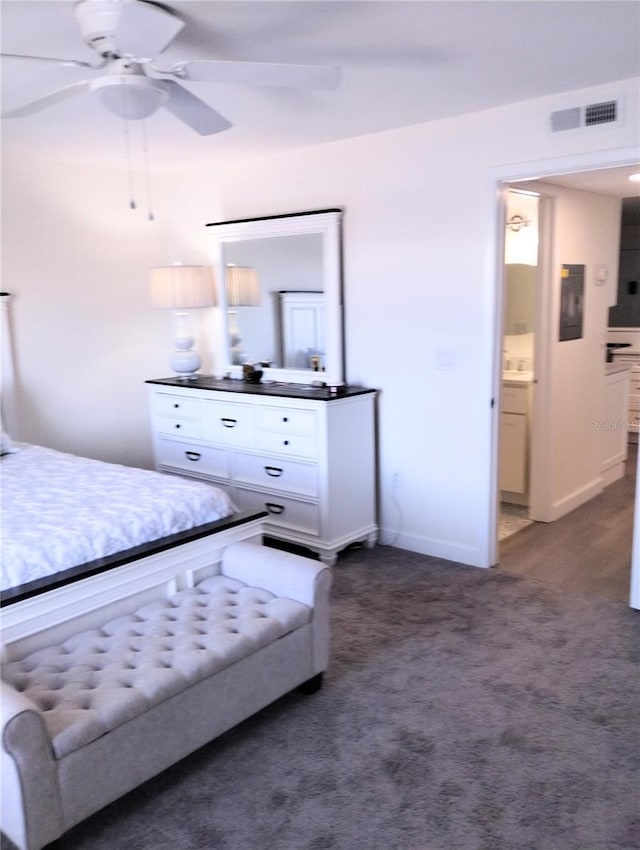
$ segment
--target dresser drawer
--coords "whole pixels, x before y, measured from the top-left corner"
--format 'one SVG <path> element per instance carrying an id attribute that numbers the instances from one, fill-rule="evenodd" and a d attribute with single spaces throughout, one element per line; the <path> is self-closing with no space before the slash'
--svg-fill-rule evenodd
<path id="1" fill-rule="evenodd" d="M 285 435 L 281 433 L 260 430 L 257 434 L 256 443 L 257 448 L 267 451 L 276 453 L 282 456 L 293 456 L 314 459 L 317 455 L 317 443 L 315 438 L 295 434 Z"/>
<path id="2" fill-rule="evenodd" d="M 317 504 L 280 496 L 279 494 L 263 494 L 250 491 L 240 487 L 233 487 L 233 500 L 240 510 L 266 510 L 269 515 L 266 521 L 271 524 L 313 534 L 319 534 L 319 508 Z"/>
<path id="3" fill-rule="evenodd" d="M 203 401 L 202 411 L 204 439 L 225 445 L 252 447 L 254 442 L 254 411 L 250 405 Z"/>
<path id="4" fill-rule="evenodd" d="M 281 458 L 277 459 L 236 453 L 233 457 L 234 480 L 245 484 L 258 486 L 272 490 L 283 491 L 309 496 L 316 496 L 318 491 L 317 478 L 317 466 Z"/>
<path id="5" fill-rule="evenodd" d="M 223 450 L 205 446 L 160 438 L 156 445 L 156 461 L 158 466 L 182 469 L 190 473 L 214 476 L 218 478 L 229 478 L 229 471 L 228 454 Z"/>
<path id="6" fill-rule="evenodd" d="M 202 436 L 202 427 L 201 422 L 197 419 L 193 420 L 166 416 L 158 416 L 155 420 L 159 433 L 182 437 L 188 439 L 200 439 Z"/>
<path id="7" fill-rule="evenodd" d="M 314 437 L 316 433 L 316 415 L 314 411 L 289 408 L 262 406 L 257 410 L 257 423 L 259 428 L 284 434 L 296 434 Z"/>
<path id="8" fill-rule="evenodd" d="M 185 418 L 199 419 L 200 415 L 200 400 L 196 398 L 188 398 L 176 395 L 160 393 L 155 393 L 154 398 L 153 407 L 155 412 L 163 416 L 172 416 L 180 419 Z"/>

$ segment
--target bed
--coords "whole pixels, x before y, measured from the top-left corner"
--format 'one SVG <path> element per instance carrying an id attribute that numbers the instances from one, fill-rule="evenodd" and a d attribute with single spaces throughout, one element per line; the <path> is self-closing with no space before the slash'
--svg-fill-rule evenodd
<path id="1" fill-rule="evenodd" d="M 252 526 L 263 514 L 238 512 L 226 493 L 217 487 L 160 473 L 77 456 L 36 445 L 15 445 L 3 431 L 0 466 L 1 508 L 1 539 L 0 600 L 3 606 L 20 602 L 82 580 L 164 554 L 164 559 L 180 563 L 181 547 L 200 539 L 220 536 L 235 529 L 234 540 L 257 534 Z M 110 581 L 120 581 L 118 572 Z"/>
<path id="2" fill-rule="evenodd" d="M 200 580 L 216 568 L 227 545 L 242 540 L 261 542 L 264 512 L 238 512 L 223 489 L 158 472 L 128 467 L 64 453 L 42 446 L 16 443 L 0 426 L 1 564 L 2 641 L 11 641 L 83 611 L 103 607 L 126 608 L 163 585 L 170 592 Z M 10 399 L 12 378 L 8 295 L 2 293 L 3 403 Z"/>
<path id="3" fill-rule="evenodd" d="M 107 558 L 230 517 L 235 509 L 226 493 L 216 487 L 154 472 L 72 455 L 38 445 L 8 446 L 5 434 L 0 473 L 2 492 L 2 557 L 0 591 L 5 602 L 34 590 L 50 587 L 62 578 L 87 573 L 86 565 L 106 564 Z"/>

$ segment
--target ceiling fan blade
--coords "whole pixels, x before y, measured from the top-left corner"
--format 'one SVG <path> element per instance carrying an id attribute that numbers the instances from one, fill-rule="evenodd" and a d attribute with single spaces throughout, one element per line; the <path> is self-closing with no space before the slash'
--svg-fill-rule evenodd
<path id="1" fill-rule="evenodd" d="M 129 0 L 122 4 L 116 27 L 115 39 L 119 52 L 123 55 L 130 56 L 142 61 L 151 60 L 168 46 L 184 26 L 184 22 L 173 14 L 152 3 L 141 0 Z"/>
<path id="2" fill-rule="evenodd" d="M 106 58 L 97 64 L 93 64 L 89 62 L 80 60 L 28 55 L 8 53 L 1 53 L 0 58 L 4 59 L 6 58 L 19 59 L 57 64 L 70 67 L 81 67 L 96 70 L 102 68 L 107 62 Z"/>
<path id="3" fill-rule="evenodd" d="M 209 135 L 223 131 L 231 127 L 231 123 L 207 104 L 192 94 L 176 82 L 162 79 L 161 83 L 169 95 L 169 100 L 162 106 L 201 135 Z"/>
<path id="4" fill-rule="evenodd" d="M 336 67 L 324 66 L 207 60 L 194 60 L 177 64 L 167 73 L 173 73 L 180 78 L 188 80 L 253 85 L 333 90 L 338 87 L 340 80 L 340 69 Z"/>
<path id="5" fill-rule="evenodd" d="M 43 97 L 37 99 L 14 109 L 2 113 L 2 118 L 6 118 L 21 117 L 35 113 L 43 109 L 61 102 L 89 90 L 89 81 L 79 81 L 54 91 Z"/>

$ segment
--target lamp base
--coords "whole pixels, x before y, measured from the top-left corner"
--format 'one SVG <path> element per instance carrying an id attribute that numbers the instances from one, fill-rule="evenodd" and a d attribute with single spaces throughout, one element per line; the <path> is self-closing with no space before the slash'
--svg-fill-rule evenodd
<path id="1" fill-rule="evenodd" d="M 191 348 L 187 350 L 175 350 L 172 355 L 170 360 L 170 364 L 173 370 L 179 377 L 188 379 L 195 377 L 194 373 L 201 367 L 201 359 L 197 352 Z"/>

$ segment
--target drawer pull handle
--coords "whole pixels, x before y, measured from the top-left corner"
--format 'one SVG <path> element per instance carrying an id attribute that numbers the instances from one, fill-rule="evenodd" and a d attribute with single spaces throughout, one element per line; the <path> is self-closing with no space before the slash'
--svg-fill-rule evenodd
<path id="1" fill-rule="evenodd" d="M 272 477 L 280 477 L 283 473 L 283 469 L 271 466 L 265 466 L 264 468 L 267 474 Z"/>
<path id="2" fill-rule="evenodd" d="M 222 416 L 221 421 L 224 427 L 229 428 L 234 428 L 237 424 L 237 420 L 235 419 L 227 418 L 223 417 Z"/>
<path id="3" fill-rule="evenodd" d="M 289 440 L 284 440 L 283 443 L 283 445 L 288 446 L 289 444 Z"/>
<path id="4" fill-rule="evenodd" d="M 285 506 L 272 503 L 265 503 L 265 506 L 268 512 L 272 514 L 278 515 L 283 513 L 285 509 Z"/>
<path id="5" fill-rule="evenodd" d="M 185 451 L 185 455 L 188 460 L 194 462 L 198 461 L 201 457 L 201 453 L 192 451 Z"/>
<path id="6" fill-rule="evenodd" d="M 176 429 L 180 429 L 181 428 L 181 424 L 180 423 L 176 423 L 175 426 Z"/>
<path id="7" fill-rule="evenodd" d="M 284 416 L 282 421 L 286 423 L 287 421 L 288 423 L 288 417 L 286 416 Z"/>
<path id="8" fill-rule="evenodd" d="M 178 403 L 174 403 L 173 407 L 176 409 L 180 407 L 180 404 Z"/>

